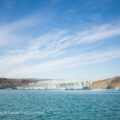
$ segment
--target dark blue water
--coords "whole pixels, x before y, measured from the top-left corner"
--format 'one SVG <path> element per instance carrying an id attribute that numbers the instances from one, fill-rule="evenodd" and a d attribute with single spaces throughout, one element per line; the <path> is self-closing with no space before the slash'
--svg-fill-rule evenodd
<path id="1" fill-rule="evenodd" d="M 50 91 L 30 90 L 0 90 L 0 120 L 120 120 L 120 91 L 106 91 L 100 92 L 86 91 L 81 92 L 79 91 Z"/>

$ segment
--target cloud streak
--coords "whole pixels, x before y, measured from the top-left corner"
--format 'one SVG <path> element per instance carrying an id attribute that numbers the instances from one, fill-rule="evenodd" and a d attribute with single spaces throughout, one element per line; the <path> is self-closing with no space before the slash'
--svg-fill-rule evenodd
<path id="1" fill-rule="evenodd" d="M 4 76 L 6 75 L 8 76 L 12 76 L 16 75 L 20 76 L 22 74 L 30 74 L 34 73 L 38 71 L 41 72 L 52 71 L 60 69 L 72 68 L 87 64 L 94 64 L 92 63 L 107 61 L 111 59 L 119 58 L 120 56 L 120 49 L 115 49 L 108 51 L 105 52 L 101 50 L 102 51 L 96 51 L 96 52 L 93 50 L 85 52 L 76 53 L 76 55 L 67 55 L 70 53 L 69 49 L 78 46 L 80 50 L 83 43 L 84 45 L 92 43 L 101 41 L 108 40 L 113 37 L 120 36 L 120 24 L 104 24 L 97 26 L 93 26 L 89 28 L 75 32 L 74 31 L 69 29 L 53 30 L 50 32 L 44 33 L 44 34 L 33 37 L 26 43 L 22 49 L 18 49 L 17 51 L 12 50 L 7 52 L 6 54 L 0 56 L 0 66 L 4 69 L 0 69 L 0 74 Z M 39 15 L 35 15 L 34 17 L 32 16 L 26 18 L 7 25 L 0 28 L 0 46 L 4 46 L 6 44 L 13 44 L 15 40 L 16 41 L 20 41 L 24 39 L 24 34 L 22 37 L 21 32 L 23 30 L 28 29 L 32 27 L 35 27 L 40 21 Z M 33 60 L 38 62 L 36 62 L 28 65 L 25 64 Z"/>
<path id="2" fill-rule="evenodd" d="M 20 78 L 20 75 L 27 75 L 29 76 L 30 74 L 46 72 L 51 71 L 61 70 L 65 69 L 63 70 L 70 68 L 74 68 L 79 67 L 83 65 L 92 64 L 102 62 L 108 61 L 112 59 L 119 58 L 120 58 L 120 49 L 116 49 L 118 50 L 110 50 L 105 52 L 101 51 L 86 53 L 75 56 L 63 58 L 61 59 L 54 60 L 47 62 L 40 64 L 42 63 L 34 64 L 34 65 L 18 67 L 18 68 L 14 70 L 9 72 L 8 75 L 12 77 L 15 75 L 18 75 Z"/>
<path id="3" fill-rule="evenodd" d="M 89 43 L 98 41 L 107 39 L 108 38 L 116 36 L 120 36 L 120 25 L 118 24 L 114 25 L 106 24 L 108 25 L 94 26 L 96 27 L 87 31 L 84 31 L 81 35 L 80 32 L 77 36 L 76 34 L 76 41 L 77 39 L 79 43 L 85 43 L 83 44 L 88 43 Z"/>
<path id="4" fill-rule="evenodd" d="M 52 18 L 52 13 L 49 13 L 50 15 L 47 14 L 46 11 L 43 10 L 42 12 L 39 12 L 32 15 L 30 15 L 24 18 L 22 18 L 18 20 L 12 22 L 0 27 L 0 46 L 9 45 L 7 44 L 11 45 L 11 43 L 16 43 L 17 45 L 17 41 L 19 45 L 20 41 L 27 40 L 27 38 L 31 39 L 29 37 L 30 35 L 29 34 L 25 34 L 24 36 L 23 31 L 32 30 L 32 29 L 38 27 L 36 26 L 40 26 L 45 23 L 49 22 Z M 45 14 L 46 14 L 46 16 L 42 15 Z"/>

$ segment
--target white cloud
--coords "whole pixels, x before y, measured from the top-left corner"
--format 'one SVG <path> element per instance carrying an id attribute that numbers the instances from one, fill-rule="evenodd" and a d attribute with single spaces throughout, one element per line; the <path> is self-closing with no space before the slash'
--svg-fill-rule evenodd
<path id="1" fill-rule="evenodd" d="M 116 49 L 118 50 L 111 50 L 103 52 L 103 51 L 90 52 L 85 54 L 85 53 L 75 56 L 69 57 L 64 58 L 50 61 L 40 64 L 42 63 L 40 63 L 28 66 L 24 66 L 20 67 L 17 68 L 12 70 L 13 71 L 8 71 L 8 73 L 4 73 L 7 75 L 11 77 L 13 77 L 15 75 L 20 77 L 20 75 L 30 75 L 30 74 L 46 72 L 51 71 L 62 70 L 68 68 L 74 68 L 78 67 L 82 65 L 97 63 L 107 61 L 111 59 L 120 58 L 120 49 Z"/>
<path id="2" fill-rule="evenodd" d="M 26 38 L 30 36 L 26 34 L 27 35 L 23 35 L 22 31 L 23 33 L 23 31 L 31 29 L 31 31 L 33 27 L 37 27 L 39 24 L 39 26 L 43 24 L 44 23 L 45 23 L 51 19 L 52 19 L 52 15 L 50 12 L 49 15 L 44 11 L 41 12 L 37 13 L 36 13 L 32 15 L 28 16 L 24 18 L 22 18 L 18 20 L 8 23 L 5 25 L 0 27 L 0 46 L 9 45 L 7 44 L 12 45 L 14 43 L 16 44 L 26 39 L 27 40 Z M 42 15 L 45 14 L 46 14 L 46 16 Z"/>
<path id="3" fill-rule="evenodd" d="M 95 26 L 95 28 L 85 31 L 81 33 L 78 33 L 78 35 L 76 35 L 75 39 L 79 41 L 77 42 L 81 44 L 81 43 L 85 43 L 83 44 L 87 43 L 94 42 L 102 40 L 104 40 L 111 37 L 118 36 L 119 35 L 120 37 L 120 25 L 119 24 L 115 25 L 106 24 L 108 25 Z"/>
<path id="4" fill-rule="evenodd" d="M 2 75 L 8 75 L 12 76 L 16 75 L 27 74 L 33 73 L 39 71 L 39 72 L 51 70 L 62 69 L 72 67 L 76 67 L 82 65 L 87 64 L 104 61 L 120 57 L 120 50 L 113 50 L 108 52 L 101 51 L 100 53 L 98 52 L 89 51 L 85 53 L 86 52 L 81 52 L 80 54 L 76 53 L 76 55 L 69 58 L 70 57 L 66 54 L 69 53 L 68 47 L 74 47 L 77 45 L 82 46 L 82 44 L 88 44 L 92 42 L 96 42 L 102 40 L 107 40 L 112 37 L 120 35 L 120 25 L 118 24 L 113 24 L 115 25 L 109 24 L 104 24 L 106 25 L 94 26 L 86 30 L 82 31 L 77 31 L 76 33 L 72 33 L 71 30 L 60 30 L 54 31 L 32 38 L 28 44 L 24 46 L 24 49 L 16 51 L 12 50 L 13 51 L 8 51 L 8 53 L 1 56 L 0 57 L 0 65 L 2 69 L 0 69 L 1 76 Z M 25 38 L 19 34 L 17 34 L 17 32 L 35 25 L 34 23 L 39 21 L 39 20 L 38 16 L 34 17 L 32 16 L 11 24 L 9 25 L 3 26 L 0 30 L 0 45 L 7 44 L 11 42 L 12 41 L 19 41 L 23 39 Z M 44 64 L 38 63 L 33 65 L 27 66 L 23 63 L 26 63 L 32 60 L 37 58 L 40 62 L 45 59 L 47 62 L 42 63 Z M 56 61 L 54 58 L 59 55 L 62 57 L 66 55 L 66 57 L 64 58 L 58 58 L 56 57 Z M 48 59 L 51 58 L 51 61 Z M 10 43 L 13 44 L 14 42 Z M 15 68 L 13 67 L 16 66 Z"/>

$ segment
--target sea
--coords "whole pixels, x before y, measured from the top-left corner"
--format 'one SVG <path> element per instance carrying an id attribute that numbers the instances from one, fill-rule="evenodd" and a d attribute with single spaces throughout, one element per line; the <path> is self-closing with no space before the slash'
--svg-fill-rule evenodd
<path id="1" fill-rule="evenodd" d="M 80 90 L 73 91 L 65 90 L 15 90 L 0 90 L 0 120 L 120 120 L 120 91 L 104 91 Z"/>

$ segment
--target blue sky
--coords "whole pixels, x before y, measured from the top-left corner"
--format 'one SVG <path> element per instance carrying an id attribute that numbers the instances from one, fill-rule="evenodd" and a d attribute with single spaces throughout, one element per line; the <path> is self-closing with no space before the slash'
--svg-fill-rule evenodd
<path id="1" fill-rule="evenodd" d="M 38 78 L 69 79 L 92 80 L 101 79 L 109 77 L 116 76 L 120 75 L 120 6 L 120 0 L 56 0 L 0 0 L 0 77 L 25 78 Z"/>

